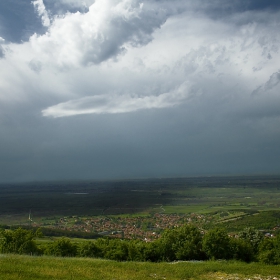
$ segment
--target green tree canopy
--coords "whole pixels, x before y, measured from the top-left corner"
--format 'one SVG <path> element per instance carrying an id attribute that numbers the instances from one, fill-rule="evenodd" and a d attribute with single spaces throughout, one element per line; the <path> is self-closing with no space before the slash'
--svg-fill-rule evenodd
<path id="1" fill-rule="evenodd" d="M 15 230 L 3 230 L 0 232 L 1 236 L 0 247 L 1 253 L 6 253 L 27 254 L 35 254 L 39 253 L 38 247 L 34 241 L 35 237 L 40 235 L 42 231 L 38 230 L 35 232 L 28 230 L 20 228 L 19 228 Z"/>
<path id="2" fill-rule="evenodd" d="M 262 233 L 258 230 L 252 227 L 248 227 L 243 230 L 238 234 L 239 238 L 244 240 L 250 244 L 254 253 L 257 254 L 259 249 L 259 246 L 264 237 Z"/>
<path id="3" fill-rule="evenodd" d="M 206 233 L 203 239 L 203 245 L 202 247 L 208 258 L 213 259 L 228 259 L 231 257 L 230 246 L 230 239 L 227 233 L 224 229 L 216 228 L 218 229 L 213 229 Z"/>
<path id="4" fill-rule="evenodd" d="M 190 260 L 201 259 L 202 255 L 202 236 L 198 228 L 191 225 L 185 225 L 185 226 L 178 228 L 165 231 L 160 240 L 161 246 L 162 255 L 166 261 L 179 260 Z"/>
<path id="5" fill-rule="evenodd" d="M 45 251 L 45 254 L 49 255 L 65 257 L 73 257 L 77 255 L 77 246 L 70 241 L 70 239 L 63 237 L 62 237 L 53 242 L 52 244 L 48 245 Z"/>

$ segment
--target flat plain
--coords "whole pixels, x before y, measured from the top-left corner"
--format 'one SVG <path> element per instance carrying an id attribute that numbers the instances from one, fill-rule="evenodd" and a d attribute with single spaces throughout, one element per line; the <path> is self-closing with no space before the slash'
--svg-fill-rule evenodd
<path id="1" fill-rule="evenodd" d="M 24 225 L 29 223 L 29 216 L 31 212 L 33 221 L 40 223 L 44 220 L 53 221 L 65 216 L 81 216 L 85 217 L 100 216 L 146 216 L 158 213 L 170 214 L 174 213 L 178 214 L 197 213 L 214 215 L 218 212 L 224 212 L 224 220 L 268 211 L 278 211 L 280 207 L 280 177 L 274 176 L 226 176 L 222 177 L 200 177 L 184 178 L 105 181 L 37 182 L 17 184 L 0 184 L 0 224 L 13 224 Z"/>

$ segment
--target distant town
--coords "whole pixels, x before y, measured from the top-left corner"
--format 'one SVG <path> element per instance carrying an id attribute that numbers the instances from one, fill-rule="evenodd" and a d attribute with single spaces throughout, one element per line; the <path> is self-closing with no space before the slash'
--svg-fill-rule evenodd
<path id="1" fill-rule="evenodd" d="M 164 229 L 179 227 L 188 223 L 193 223 L 199 226 L 209 222 L 213 217 L 195 213 L 189 214 L 169 214 L 157 213 L 149 216 L 113 217 L 114 216 L 93 217 L 83 217 L 75 216 L 65 217 L 55 220 L 53 224 L 48 224 L 48 220 L 35 226 L 46 226 L 50 228 L 72 231 L 93 232 L 97 233 L 102 236 L 109 236 L 117 238 L 134 239 L 140 239 L 148 242 L 159 238 Z"/>

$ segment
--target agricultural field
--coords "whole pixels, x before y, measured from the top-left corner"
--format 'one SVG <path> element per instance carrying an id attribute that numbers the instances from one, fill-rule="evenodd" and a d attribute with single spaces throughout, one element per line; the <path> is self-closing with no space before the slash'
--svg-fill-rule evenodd
<path id="1" fill-rule="evenodd" d="M 166 228 L 191 222 L 201 227 L 207 228 L 218 225 L 225 227 L 232 231 L 238 230 L 247 225 L 253 226 L 260 229 L 270 229 L 277 228 L 280 223 L 279 209 L 280 205 L 280 177 L 266 176 L 242 176 L 240 177 L 203 177 L 114 181 L 38 182 L 19 184 L 1 184 L 0 189 L 0 224 L 5 225 L 31 226 L 36 227 L 50 227 L 62 230 L 83 231 L 89 233 L 111 231 L 121 232 L 124 226 L 130 224 L 138 228 L 158 233 Z M 166 220 L 172 220 L 169 224 Z"/>
<path id="2" fill-rule="evenodd" d="M 45 217 L 68 215 L 109 215 L 132 214 L 145 214 L 162 212 L 175 213 L 184 213 L 195 212 L 208 213 L 216 210 L 225 209 L 229 210 L 240 209 L 272 210 L 280 208 L 280 177 L 205 177 L 201 178 L 166 179 L 113 181 L 97 182 L 99 181 L 56 182 L 13 184 L 0 184 L 0 201 L 1 219 L 4 219 L 5 215 L 13 215 L 9 218 L 26 217 L 31 209 L 34 216 Z"/>

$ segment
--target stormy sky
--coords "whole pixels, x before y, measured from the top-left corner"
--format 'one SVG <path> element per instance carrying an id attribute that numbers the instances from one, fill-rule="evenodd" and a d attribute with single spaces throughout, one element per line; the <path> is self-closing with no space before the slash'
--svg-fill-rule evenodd
<path id="1" fill-rule="evenodd" d="M 280 162 L 280 2 L 269 0 L 99 0 L 1 0 L 0 8 L 0 182 L 19 181 L 76 179 L 109 179 L 211 175 L 256 174 L 279 174 Z"/>

